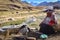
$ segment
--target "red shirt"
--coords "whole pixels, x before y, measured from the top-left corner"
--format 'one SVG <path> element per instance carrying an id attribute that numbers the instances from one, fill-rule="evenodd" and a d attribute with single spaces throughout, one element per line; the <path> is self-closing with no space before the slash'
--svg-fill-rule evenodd
<path id="1" fill-rule="evenodd" d="M 50 20 L 49 25 L 54 25 L 55 23 L 55 21 L 54 20 Z"/>

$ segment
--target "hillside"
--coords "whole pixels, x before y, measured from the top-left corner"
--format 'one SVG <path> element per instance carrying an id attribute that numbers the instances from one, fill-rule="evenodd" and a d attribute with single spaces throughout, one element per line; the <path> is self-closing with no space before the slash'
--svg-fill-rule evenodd
<path id="1" fill-rule="evenodd" d="M 24 3 L 19 0 L 0 0 L 0 11 L 4 11 L 15 10 L 27 9 L 29 8 L 27 7 L 33 7 L 31 5 Z"/>
<path id="2" fill-rule="evenodd" d="M 23 2 L 19 0 L 0 0 L 0 27 L 2 24 L 2 26 L 6 25 L 10 25 L 12 23 L 13 24 L 17 24 L 15 23 L 19 24 L 23 22 L 29 17 L 32 15 L 36 15 L 39 10 L 29 4 L 25 2 Z"/>

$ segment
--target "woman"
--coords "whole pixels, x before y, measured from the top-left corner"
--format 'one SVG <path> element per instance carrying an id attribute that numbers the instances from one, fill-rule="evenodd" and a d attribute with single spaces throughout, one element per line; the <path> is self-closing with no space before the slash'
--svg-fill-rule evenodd
<path id="1" fill-rule="evenodd" d="M 54 10 L 49 9 L 45 12 L 47 12 L 47 16 L 45 18 L 41 23 L 39 26 L 40 26 L 40 30 L 39 31 L 45 34 L 50 35 L 55 33 L 55 31 L 53 27 L 53 26 L 58 24 L 57 23 L 56 17 L 54 11 Z"/>

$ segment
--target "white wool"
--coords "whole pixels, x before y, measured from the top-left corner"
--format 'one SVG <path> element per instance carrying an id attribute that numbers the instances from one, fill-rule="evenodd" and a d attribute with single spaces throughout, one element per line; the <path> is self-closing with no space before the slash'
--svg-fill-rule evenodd
<path id="1" fill-rule="evenodd" d="M 45 9 L 49 9 L 53 10 L 53 6 L 49 6 Z"/>
<path id="2" fill-rule="evenodd" d="M 26 26 L 25 28 L 23 28 L 19 31 L 23 34 L 29 32 L 28 28 Z"/>

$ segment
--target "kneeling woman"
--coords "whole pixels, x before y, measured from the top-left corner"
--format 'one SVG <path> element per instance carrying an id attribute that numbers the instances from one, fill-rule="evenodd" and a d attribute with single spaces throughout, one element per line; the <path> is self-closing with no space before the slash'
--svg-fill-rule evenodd
<path id="1" fill-rule="evenodd" d="M 53 25 L 57 25 L 57 22 L 54 11 L 50 9 L 47 10 L 47 15 L 44 20 L 43 20 L 39 26 L 40 26 L 40 30 L 39 31 L 45 34 L 50 35 L 55 33 L 55 31 L 53 27 Z"/>

